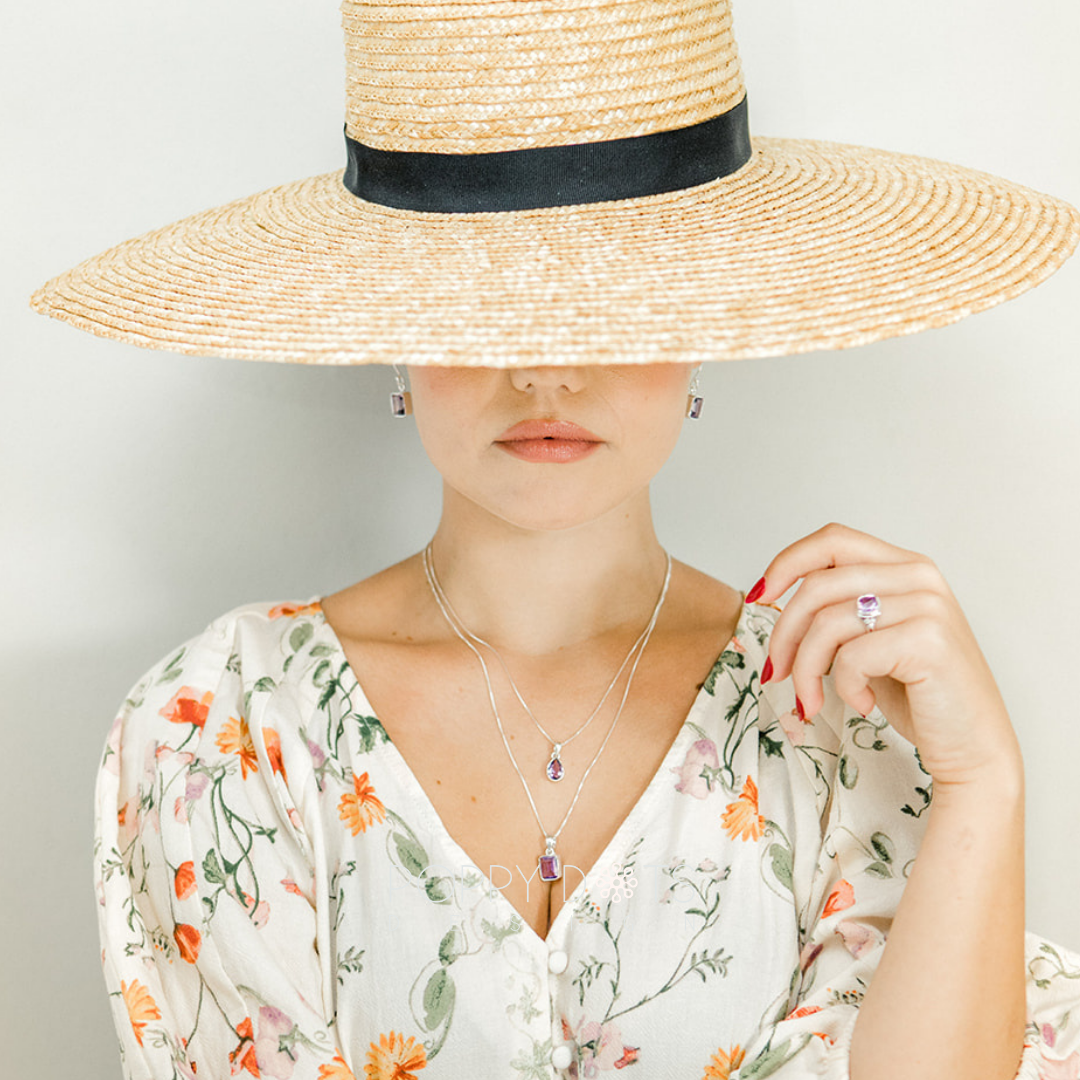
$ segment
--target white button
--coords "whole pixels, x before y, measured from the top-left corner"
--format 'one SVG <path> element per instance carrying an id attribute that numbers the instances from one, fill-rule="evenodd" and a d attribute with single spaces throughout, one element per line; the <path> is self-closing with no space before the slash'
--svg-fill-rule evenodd
<path id="1" fill-rule="evenodd" d="M 568 1069 L 574 1057 L 569 1045 L 563 1044 L 554 1049 L 551 1056 L 551 1063 L 554 1068 L 560 1070 Z"/>
<path id="2" fill-rule="evenodd" d="M 554 950 L 549 955 L 548 966 L 551 973 L 557 975 L 563 973 L 566 969 L 568 965 L 568 957 L 565 952 L 558 950 Z"/>

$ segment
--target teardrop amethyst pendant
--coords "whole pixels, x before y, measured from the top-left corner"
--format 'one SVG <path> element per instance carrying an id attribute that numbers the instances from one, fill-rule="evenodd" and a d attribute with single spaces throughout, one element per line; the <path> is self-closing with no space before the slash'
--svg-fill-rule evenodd
<path id="1" fill-rule="evenodd" d="M 560 748 L 556 747 L 552 752 L 551 757 L 546 767 L 546 774 L 548 779 L 553 782 L 557 782 L 561 780 L 565 774 L 564 767 L 558 755 Z"/>

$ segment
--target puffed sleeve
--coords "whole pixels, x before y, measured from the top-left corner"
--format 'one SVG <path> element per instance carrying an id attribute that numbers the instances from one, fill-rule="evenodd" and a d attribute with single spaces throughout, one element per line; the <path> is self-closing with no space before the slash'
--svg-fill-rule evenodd
<path id="1" fill-rule="evenodd" d="M 207 1080 L 246 1074 L 280 1080 L 351 1080 L 353 1075 L 335 1042 L 333 1022 L 326 1009 L 326 979 L 318 953 L 312 851 L 297 810 L 305 773 L 296 737 L 250 719 L 247 709 L 259 672 L 251 669 L 234 625 L 220 620 L 149 671 L 126 699 L 109 735 L 97 779 L 94 860 L 104 975 L 118 1034 L 125 1080 Z"/>
<path id="2" fill-rule="evenodd" d="M 798 917 L 801 953 L 797 970 L 792 975 L 790 995 L 732 1063 L 731 1080 L 757 1080 L 775 1074 L 778 1080 L 848 1080 L 851 1039 L 859 1008 L 884 949 L 890 926 L 924 833 L 933 789 L 913 746 L 895 731 L 876 709 L 866 719 L 844 706 L 826 679 L 827 703 L 817 716 L 802 722 L 794 711 L 783 683 L 762 697 L 763 725 L 776 733 L 783 729 L 783 756 L 789 759 L 791 799 L 807 809 L 797 819 L 792 855 L 792 885 Z M 1026 1080 L 1077 1080 L 1080 1075 L 1080 957 L 1028 933 L 1026 937 L 1029 1024 L 1018 1076 Z"/>

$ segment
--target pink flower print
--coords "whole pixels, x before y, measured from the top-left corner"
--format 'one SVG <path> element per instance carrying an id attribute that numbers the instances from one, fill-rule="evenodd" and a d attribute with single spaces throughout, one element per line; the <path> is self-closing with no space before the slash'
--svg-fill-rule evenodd
<path id="1" fill-rule="evenodd" d="M 264 900 L 260 902 L 256 905 L 255 899 L 249 893 L 243 892 L 243 902 L 250 915 L 252 921 L 256 927 L 260 929 L 265 925 L 268 920 L 270 912 L 270 908 L 268 902 Z"/>
<path id="2" fill-rule="evenodd" d="M 191 763 L 194 759 L 194 755 L 189 752 L 178 752 L 166 744 L 160 744 L 157 748 L 155 754 L 157 761 L 161 762 L 173 759 L 175 764 L 183 766 Z"/>
<path id="3" fill-rule="evenodd" d="M 1048 1047 L 1053 1048 L 1056 1040 L 1056 1032 L 1052 1025 L 1045 1023 L 1041 1027 L 1040 1032 L 1043 1043 Z"/>
<path id="4" fill-rule="evenodd" d="M 724 651 L 731 651 L 740 654 L 746 654 L 746 649 L 737 637 L 733 637 Z"/>
<path id="5" fill-rule="evenodd" d="M 316 743 L 309 739 L 307 745 L 314 764 L 316 768 L 322 767 L 326 759 L 323 751 Z"/>
<path id="6" fill-rule="evenodd" d="M 210 778 L 208 773 L 201 773 L 189 774 L 186 779 L 184 799 L 190 803 L 195 801 L 201 797 L 209 784 Z"/>
<path id="7" fill-rule="evenodd" d="M 277 1080 L 290 1080 L 295 1064 L 294 1060 L 287 1051 L 280 1049 L 281 1037 L 289 1034 L 294 1028 L 293 1021 L 278 1008 L 269 1006 L 264 1006 L 259 1009 L 257 1035 L 254 1044 L 259 1077 Z"/>
<path id="8" fill-rule="evenodd" d="M 674 787 L 678 792 L 702 800 L 706 799 L 711 792 L 710 782 L 704 770 L 716 770 L 719 766 L 719 760 L 715 744 L 710 739 L 701 739 L 694 742 L 688 750 L 682 766 L 670 770 L 680 778 Z"/>
<path id="9" fill-rule="evenodd" d="M 159 743 L 155 740 L 151 740 L 146 744 L 144 752 L 143 769 L 143 780 L 147 787 L 152 787 L 157 768 L 157 754 Z"/>
<path id="10" fill-rule="evenodd" d="M 808 717 L 804 719 L 799 718 L 797 711 L 793 710 L 779 717 L 778 721 L 792 746 L 802 746 L 806 744 L 808 735 L 808 728 L 812 726 L 812 719 Z"/>
<path id="11" fill-rule="evenodd" d="M 819 943 L 809 942 L 803 948 L 800 955 L 800 971 L 805 974 L 810 967 L 817 959 L 823 949 L 823 945 Z"/>
<path id="12" fill-rule="evenodd" d="M 640 1048 L 625 1046 L 620 1029 L 612 1022 L 604 1024 L 594 1021 L 584 1023 L 574 1035 L 564 1019 L 563 1030 L 566 1037 L 573 1037 L 578 1047 L 578 1059 L 570 1074 L 590 1080 L 598 1076 L 600 1072 L 621 1069 L 636 1062 Z"/>
<path id="13" fill-rule="evenodd" d="M 882 934 L 874 928 L 849 920 L 844 920 L 837 924 L 835 931 L 841 938 L 849 953 L 855 958 L 859 958 L 876 948 L 884 939 Z"/>
<path id="14" fill-rule="evenodd" d="M 189 772 L 186 777 L 184 795 L 176 799 L 174 806 L 174 816 L 179 823 L 187 823 L 191 807 L 205 792 L 209 784 L 210 778 L 208 774 L 201 772 Z"/>
<path id="15" fill-rule="evenodd" d="M 1038 1073 L 1041 1080 L 1078 1080 L 1080 1076 L 1080 1051 L 1075 1051 L 1064 1059 L 1053 1059 L 1040 1051 L 1038 1062 Z"/>

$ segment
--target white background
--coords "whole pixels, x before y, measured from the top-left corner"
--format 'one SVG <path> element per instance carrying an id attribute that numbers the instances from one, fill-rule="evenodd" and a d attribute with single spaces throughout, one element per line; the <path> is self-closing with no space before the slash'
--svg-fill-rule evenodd
<path id="1" fill-rule="evenodd" d="M 91 337 L 30 313 L 26 298 L 40 282 L 109 245 L 192 212 L 342 164 L 342 62 L 337 8 L 332 0 L 187 0 L 180 4 L 107 0 L 73 5 L 40 0 L 5 11 L 0 76 L 4 80 L 0 480 L 0 708 L 3 724 L 0 1039 L 5 1077 L 118 1077 L 113 1030 L 100 974 L 91 873 L 91 795 L 97 760 L 114 711 L 140 672 L 219 613 L 248 600 L 303 598 L 333 591 L 422 546 L 437 521 L 439 489 L 410 425 L 389 419 L 387 369 L 323 370 L 155 354 Z M 1025 752 L 1029 784 L 1029 928 L 1080 949 L 1080 581 L 1080 397 L 1080 258 L 1033 293 L 947 329 L 847 352 L 715 366 L 705 371 L 706 407 L 654 487 L 661 537 L 675 554 L 746 590 L 778 548 L 833 518 L 933 555 L 953 585 L 1000 680 Z M 1000 174 L 1079 203 L 1080 6 L 1072 0 L 910 0 L 902 5 L 850 0 L 741 0 L 735 12 L 750 93 L 752 128 L 760 134 L 826 138 L 936 156 Z"/>

